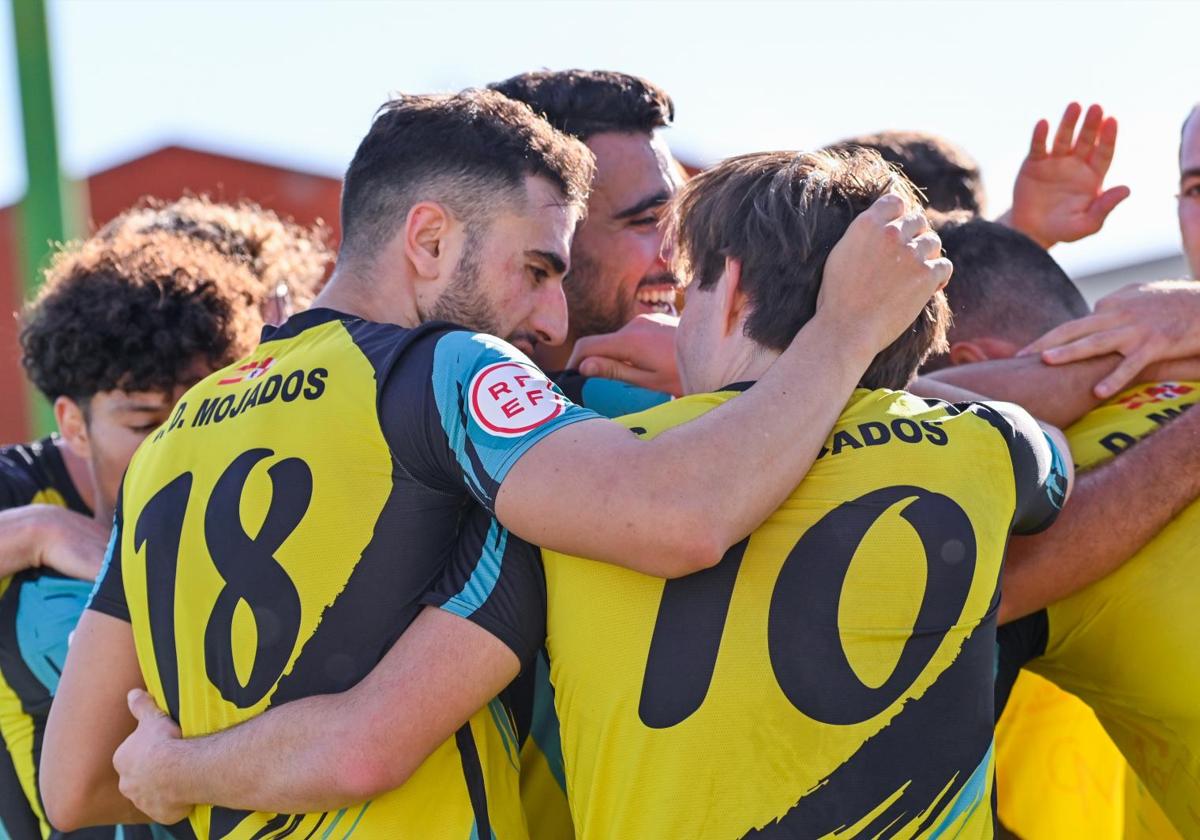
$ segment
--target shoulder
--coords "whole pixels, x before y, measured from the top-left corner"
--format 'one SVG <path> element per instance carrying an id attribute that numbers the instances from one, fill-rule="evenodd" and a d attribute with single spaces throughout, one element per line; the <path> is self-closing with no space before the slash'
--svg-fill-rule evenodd
<path id="1" fill-rule="evenodd" d="M 681 425 L 707 413 L 727 401 L 737 396 L 737 392 L 716 392 L 689 395 L 654 406 L 648 409 L 616 418 L 616 422 L 630 429 L 640 436 L 649 439 L 670 428 Z"/>

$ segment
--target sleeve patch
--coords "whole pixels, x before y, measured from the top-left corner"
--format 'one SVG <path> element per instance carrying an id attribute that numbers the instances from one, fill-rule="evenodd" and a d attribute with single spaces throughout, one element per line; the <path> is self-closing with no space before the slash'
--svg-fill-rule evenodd
<path id="1" fill-rule="evenodd" d="M 472 417 L 481 428 L 493 435 L 503 437 L 519 437 L 559 417 L 564 411 L 567 403 L 564 397 L 556 391 L 544 373 L 532 366 L 515 361 L 503 361 L 484 367 L 475 374 L 469 385 L 469 409 Z"/>

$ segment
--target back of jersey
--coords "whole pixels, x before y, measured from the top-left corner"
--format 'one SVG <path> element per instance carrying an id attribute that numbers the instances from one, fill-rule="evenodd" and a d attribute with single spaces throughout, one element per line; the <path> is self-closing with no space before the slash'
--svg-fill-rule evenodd
<path id="1" fill-rule="evenodd" d="M 399 492 L 398 473 L 377 412 L 377 358 L 401 353 L 410 332 L 315 310 L 293 318 L 246 359 L 208 378 L 184 395 L 171 420 L 139 449 L 127 473 L 118 518 L 119 546 L 96 597 L 103 599 L 118 578 L 127 604 L 140 664 L 150 692 L 190 736 L 220 731 L 290 699 L 346 689 L 365 676 L 420 609 L 419 598 L 439 569 L 439 546 L 425 546 L 408 532 L 419 523 L 432 535 L 459 515 L 461 498 Z M 511 801 L 516 802 L 516 776 L 494 719 L 498 710 L 482 710 L 468 726 L 484 771 L 470 778 L 453 739 L 442 745 L 402 789 L 338 813 L 299 815 L 249 814 L 204 806 L 194 810 L 190 823 L 200 837 L 330 836 L 380 837 L 468 837 L 473 829 L 473 802 L 482 795 L 482 777 L 512 777 Z M 509 831 L 493 808 L 496 836 L 523 836 L 523 823 Z"/>
<path id="2" fill-rule="evenodd" d="M 545 552 L 549 650 L 573 815 L 581 837 L 992 837 L 992 709 L 996 611 L 1002 555 L 1013 521 L 1053 518 L 1043 486 L 1053 451 L 1027 415 L 982 404 L 958 408 L 889 391 L 858 391 L 809 475 L 777 513 L 710 570 L 667 583 L 611 566 Z M 690 419 L 737 395 L 726 392 L 688 397 L 624 420 L 648 437 Z"/>

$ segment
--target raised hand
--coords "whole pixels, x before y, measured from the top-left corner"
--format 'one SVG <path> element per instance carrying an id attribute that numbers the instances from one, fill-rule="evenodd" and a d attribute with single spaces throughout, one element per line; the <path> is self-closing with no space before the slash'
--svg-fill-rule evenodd
<path id="1" fill-rule="evenodd" d="M 1142 370 L 1155 363 L 1200 356 L 1200 283 L 1193 281 L 1159 281 L 1127 286 L 1101 299 L 1092 314 L 1060 325 L 1020 351 L 1020 355 L 1039 354 L 1046 364 L 1064 364 L 1117 352 L 1124 357 L 1116 369 L 1093 389 L 1097 397 L 1108 398 L 1132 382 Z"/>
<path id="2" fill-rule="evenodd" d="M 1029 153 L 1019 171 L 1014 188 L 1012 210 L 999 220 L 1024 233 L 1047 248 L 1059 242 L 1075 241 L 1099 231 L 1111 211 L 1131 193 L 1127 186 L 1119 186 L 1104 190 L 1104 181 L 1112 161 L 1117 138 L 1117 120 L 1105 116 L 1100 105 L 1090 105 L 1076 138 L 1075 131 L 1082 110 L 1080 104 L 1072 102 L 1066 109 L 1049 150 L 1046 146 L 1050 127 L 1048 121 L 1040 120 L 1034 128 Z"/>

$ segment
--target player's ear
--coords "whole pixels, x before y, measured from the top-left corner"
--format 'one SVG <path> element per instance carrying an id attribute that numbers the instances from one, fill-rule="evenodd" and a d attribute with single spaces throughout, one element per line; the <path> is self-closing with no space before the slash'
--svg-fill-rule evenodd
<path id="1" fill-rule="evenodd" d="M 726 256 L 723 279 L 719 287 L 723 335 L 727 336 L 742 331 L 743 321 L 748 312 L 748 299 L 741 285 L 741 262 L 737 259 Z"/>
<path id="2" fill-rule="evenodd" d="M 90 460 L 90 438 L 88 433 L 87 420 L 83 407 L 76 401 L 66 396 L 59 396 L 54 401 L 53 410 L 60 435 L 74 454 L 83 459 Z"/>
<path id="3" fill-rule="evenodd" d="M 419 279 L 435 280 L 443 273 L 444 263 L 447 258 L 446 238 L 453 223 L 445 207 L 436 202 L 426 201 L 413 205 L 406 218 L 403 233 L 404 254 L 413 266 Z"/>
<path id="4" fill-rule="evenodd" d="M 980 362 L 991 359 L 984 347 L 974 341 L 960 341 L 951 343 L 949 354 L 950 363 L 955 366 Z"/>

